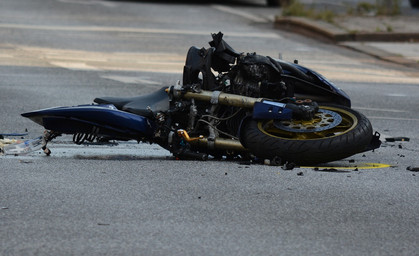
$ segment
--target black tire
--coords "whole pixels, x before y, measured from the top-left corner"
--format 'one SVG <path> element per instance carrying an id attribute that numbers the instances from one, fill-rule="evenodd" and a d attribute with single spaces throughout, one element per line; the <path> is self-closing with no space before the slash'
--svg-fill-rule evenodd
<path id="1" fill-rule="evenodd" d="M 281 6 L 281 0 L 267 0 L 267 5 L 270 6 L 274 7 Z"/>
<path id="2" fill-rule="evenodd" d="M 342 120 L 333 117 L 326 121 L 333 122 L 332 119 L 336 119 L 334 128 L 330 124 L 331 130 L 327 126 L 323 131 L 310 132 L 307 128 L 306 132 L 297 132 L 291 127 L 292 131 L 281 129 L 271 120 L 256 121 L 251 119 L 246 122 L 242 130 L 242 144 L 247 148 L 256 156 L 263 159 L 272 159 L 279 156 L 283 161 L 293 162 L 302 165 L 324 163 L 342 159 L 361 152 L 365 150 L 372 138 L 372 126 L 368 119 L 362 114 L 347 107 L 329 105 L 331 106 L 320 106 L 320 110 L 325 110 L 341 116 Z M 326 125 L 319 121 L 317 125 L 319 130 Z M 311 127 L 317 123 L 310 123 Z M 300 126 L 308 125 L 299 123 Z"/>
<path id="3" fill-rule="evenodd" d="M 412 8 L 419 8 L 419 0 L 410 0 L 410 4 Z"/>

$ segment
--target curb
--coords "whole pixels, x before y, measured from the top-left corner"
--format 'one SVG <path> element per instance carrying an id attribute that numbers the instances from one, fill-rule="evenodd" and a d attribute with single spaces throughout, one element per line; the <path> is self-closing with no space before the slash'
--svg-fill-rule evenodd
<path id="1" fill-rule="evenodd" d="M 321 21 L 316 21 L 299 17 L 276 17 L 274 23 L 275 28 L 293 33 L 297 33 L 308 37 L 331 43 L 334 43 L 352 50 L 364 53 L 379 59 L 413 68 L 419 68 L 419 63 L 415 61 L 407 59 L 402 56 L 379 49 L 362 43 L 363 42 L 369 42 L 373 41 L 378 42 L 398 42 L 419 41 L 419 33 L 397 33 L 393 32 L 357 33 L 350 33 L 331 24 Z"/>
<path id="2" fill-rule="evenodd" d="M 365 32 L 351 33 L 323 21 L 317 21 L 299 17 L 276 17 L 275 19 L 274 26 L 279 29 L 288 31 L 323 40 L 331 41 L 337 43 L 337 42 L 352 41 L 375 41 L 396 42 L 419 41 L 419 33 L 376 32 L 371 33 Z"/>
<path id="3" fill-rule="evenodd" d="M 289 32 L 296 33 L 313 38 L 321 40 L 336 42 L 345 41 L 351 41 L 352 35 L 350 35 L 344 31 L 325 22 L 319 21 L 315 21 L 304 18 L 298 17 L 275 17 L 274 25 L 276 29 L 284 30 Z M 317 24 L 321 24 L 320 26 Z"/>

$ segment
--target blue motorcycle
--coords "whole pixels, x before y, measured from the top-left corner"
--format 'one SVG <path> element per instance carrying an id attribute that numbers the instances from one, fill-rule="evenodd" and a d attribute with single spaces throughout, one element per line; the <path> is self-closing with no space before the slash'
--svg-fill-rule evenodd
<path id="1" fill-rule="evenodd" d="M 373 134 L 372 126 L 365 116 L 351 108 L 351 101 L 347 94 L 316 72 L 300 65 L 295 61 L 291 63 L 254 53 L 240 53 L 236 51 L 223 40 L 223 33 L 213 34 L 209 48 L 191 47 L 188 52 L 183 72 L 183 81 L 171 86 L 162 88 L 153 93 L 130 98 L 104 97 L 94 99 L 95 104 L 44 109 L 21 114 L 46 128 L 43 140 L 43 149 L 49 155 L 51 151 L 46 147 L 49 141 L 62 134 L 72 134 L 74 143 L 79 144 L 97 141 L 128 140 L 156 143 L 168 150 L 179 159 L 196 159 L 205 160 L 210 156 L 217 158 L 228 158 L 269 160 L 273 163 L 282 164 L 289 161 L 298 164 L 314 164 L 339 160 L 361 152 L 378 148 L 380 144 L 378 133 Z"/>

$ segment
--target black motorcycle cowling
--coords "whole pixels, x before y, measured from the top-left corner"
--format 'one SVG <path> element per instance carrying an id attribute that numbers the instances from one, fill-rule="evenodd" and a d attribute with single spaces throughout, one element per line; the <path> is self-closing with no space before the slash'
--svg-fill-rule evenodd
<path id="1" fill-rule="evenodd" d="M 275 59 L 265 56 L 257 55 L 256 53 L 248 54 L 240 54 L 235 51 L 222 39 L 223 35 L 220 31 L 218 34 L 213 34 L 213 41 L 210 42 L 211 48 L 207 49 L 203 48 L 191 47 L 188 52 L 184 69 L 183 80 L 183 85 L 192 84 L 196 84 L 202 81 L 202 89 L 207 90 L 216 90 L 219 86 L 216 81 L 216 76 L 212 73 L 211 69 L 220 72 L 228 72 L 228 78 L 234 87 L 234 93 L 246 96 L 279 99 L 286 97 L 309 98 L 320 103 L 331 103 L 351 107 L 351 102 L 349 96 L 344 92 L 318 73 L 312 70 L 297 64 Z M 203 76 L 201 81 L 200 74 Z"/>

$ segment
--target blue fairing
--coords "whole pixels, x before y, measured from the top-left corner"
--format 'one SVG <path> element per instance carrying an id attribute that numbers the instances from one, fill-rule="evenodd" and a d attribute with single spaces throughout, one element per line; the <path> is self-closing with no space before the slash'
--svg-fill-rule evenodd
<path id="1" fill-rule="evenodd" d="M 153 124 L 148 118 L 130 113 L 118 110 L 112 105 L 79 105 L 81 106 L 63 107 L 51 108 L 39 110 L 22 114 L 22 116 L 26 117 L 43 126 L 48 130 L 66 134 L 85 133 L 91 132 L 93 127 L 99 131 L 99 135 L 121 137 L 129 139 L 135 139 L 146 136 L 149 137 L 153 135 Z"/>

